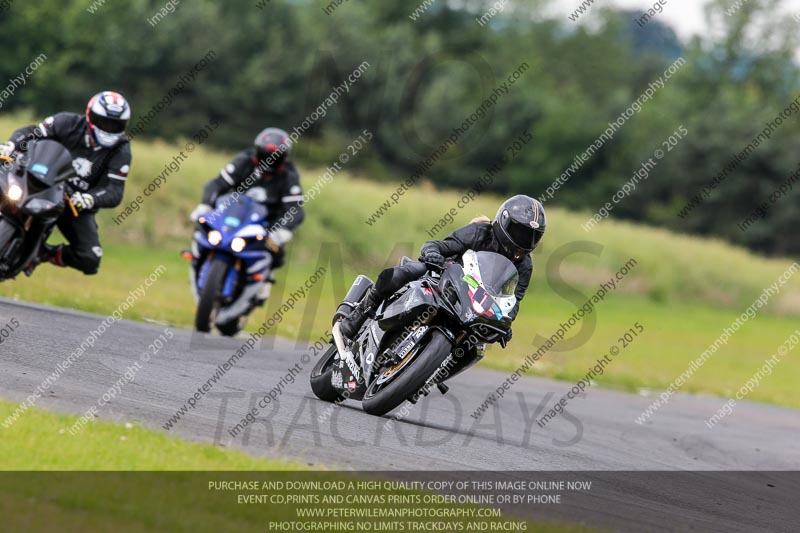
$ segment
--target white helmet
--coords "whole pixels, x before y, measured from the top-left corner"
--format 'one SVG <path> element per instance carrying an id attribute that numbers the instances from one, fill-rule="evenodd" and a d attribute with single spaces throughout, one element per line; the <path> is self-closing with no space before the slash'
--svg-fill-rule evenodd
<path id="1" fill-rule="evenodd" d="M 122 138 L 131 115 L 130 107 L 126 99 L 118 93 L 111 91 L 105 91 L 95 95 L 89 102 L 86 109 L 86 119 L 90 129 L 97 143 L 105 147 L 113 147 Z"/>

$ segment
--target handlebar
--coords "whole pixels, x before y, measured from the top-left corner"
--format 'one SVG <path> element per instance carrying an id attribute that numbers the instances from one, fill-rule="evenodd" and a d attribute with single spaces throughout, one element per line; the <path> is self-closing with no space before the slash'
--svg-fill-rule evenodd
<path id="1" fill-rule="evenodd" d="M 422 261 L 424 265 L 428 268 L 429 271 L 438 274 L 440 274 L 449 266 L 456 263 L 455 261 L 445 261 L 443 265 L 440 265 L 433 263 Z"/>
<path id="2" fill-rule="evenodd" d="M 430 272 L 437 274 L 441 274 L 441 273 L 447 265 L 439 265 L 435 263 L 427 262 L 423 262 L 423 264 L 427 267 Z"/>

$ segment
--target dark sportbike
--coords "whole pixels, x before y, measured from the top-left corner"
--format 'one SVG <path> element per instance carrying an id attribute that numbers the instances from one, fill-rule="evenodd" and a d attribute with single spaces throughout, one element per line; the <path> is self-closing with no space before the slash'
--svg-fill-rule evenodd
<path id="1" fill-rule="evenodd" d="M 71 154 L 60 143 L 50 140 L 40 140 L 31 143 L 25 155 L 18 153 L 11 157 L 2 157 L 0 168 L 0 282 L 16 277 L 38 254 L 40 248 L 47 240 L 65 208 L 68 204 L 76 215 L 74 208 L 65 197 L 64 181 L 75 176 Z"/>
<path id="2" fill-rule="evenodd" d="M 470 250 L 463 255 L 461 263 L 450 263 L 439 273 L 430 269 L 425 276 L 406 285 L 380 305 L 373 320 L 368 318 L 349 347 L 339 331 L 339 322 L 362 298 L 372 283 L 367 277 L 359 275 L 335 313 L 332 345 L 320 358 L 311 373 L 311 387 L 316 396 L 324 401 L 335 402 L 348 398 L 361 401 L 365 412 L 376 415 L 382 415 L 391 411 L 407 400 L 414 403 L 435 385 L 443 395 L 449 389 L 443 382 L 467 369 L 483 357 L 485 343 L 500 342 L 504 347 L 510 331 L 511 319 L 509 315 L 517 302 L 514 294 L 518 278 L 517 270 L 506 257 L 492 252 L 475 252 Z"/>
<path id="3" fill-rule="evenodd" d="M 191 284 L 197 304 L 195 327 L 198 332 L 209 332 L 214 325 L 223 335 L 233 336 L 245 326 L 249 314 L 258 303 L 256 298 L 262 282 L 271 283 L 272 256 L 267 248 L 272 245 L 265 228 L 267 209 L 253 197 L 262 192 L 265 197 L 267 193 L 261 188 L 253 188 L 245 196 L 232 193 L 221 196 L 217 201 L 217 208 L 198 219 L 198 226 L 194 234 L 195 248 L 198 259 L 190 269 Z M 192 261 L 194 254 L 184 251 L 184 257 Z"/>

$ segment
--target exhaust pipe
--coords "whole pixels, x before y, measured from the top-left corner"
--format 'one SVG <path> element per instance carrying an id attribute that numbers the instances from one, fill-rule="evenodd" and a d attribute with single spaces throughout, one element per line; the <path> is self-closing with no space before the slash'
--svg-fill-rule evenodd
<path id="1" fill-rule="evenodd" d="M 341 357 L 346 359 L 346 363 L 354 379 L 359 383 L 362 379 L 360 367 L 351 351 L 346 348 L 345 342 L 340 330 L 340 321 L 337 322 L 332 329 L 332 334 L 334 339 L 334 343 Z"/>
<path id="2" fill-rule="evenodd" d="M 354 357 L 350 351 L 346 349 L 344 339 L 340 331 L 340 321 L 337 321 L 332 330 L 333 339 L 338 352 L 343 356 L 349 355 L 350 358 L 354 360 Z"/>

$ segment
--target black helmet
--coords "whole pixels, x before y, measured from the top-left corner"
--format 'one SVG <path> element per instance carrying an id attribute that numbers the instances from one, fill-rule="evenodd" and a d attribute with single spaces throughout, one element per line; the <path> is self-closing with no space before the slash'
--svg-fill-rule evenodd
<path id="1" fill-rule="evenodd" d="M 509 259 L 516 260 L 525 255 L 529 254 L 539 243 L 546 229 L 546 216 L 542 203 L 535 199 L 525 195 L 516 195 L 505 201 L 500 207 L 492 224 L 493 233 L 504 253 Z"/>
<path id="2" fill-rule="evenodd" d="M 287 131 L 277 128 L 266 128 L 256 138 L 254 143 L 255 147 L 255 156 L 259 166 L 263 165 L 266 170 L 275 170 L 285 161 L 290 157 L 292 144 Z"/>

